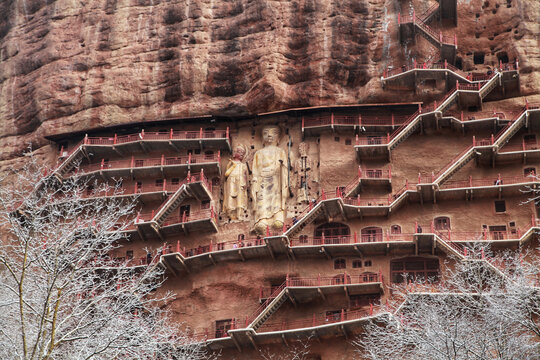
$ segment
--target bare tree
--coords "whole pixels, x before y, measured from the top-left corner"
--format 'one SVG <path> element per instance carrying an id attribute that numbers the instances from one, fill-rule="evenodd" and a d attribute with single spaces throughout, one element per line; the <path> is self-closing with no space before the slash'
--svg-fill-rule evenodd
<path id="1" fill-rule="evenodd" d="M 157 290 L 164 280 L 163 270 L 158 266 L 158 254 L 154 253 L 145 264 L 113 261 L 109 256 L 123 241 L 123 232 L 131 225 L 135 204 L 132 198 L 120 197 L 119 188 L 97 183 L 82 177 L 75 177 L 61 182 L 52 176 L 47 176 L 34 157 L 30 156 L 23 168 L 0 180 L 0 226 L 2 237 L 0 247 L 0 359 L 207 359 L 206 351 L 182 332 L 176 319 L 172 319 L 165 307 L 174 295 Z M 94 189 L 88 198 L 88 186 Z"/>
<path id="2" fill-rule="evenodd" d="M 450 269 L 443 275 L 444 280 L 433 284 L 419 283 L 393 287 L 395 296 L 404 300 L 389 317 L 380 317 L 379 322 L 370 324 L 363 335 L 355 340 L 359 357 L 374 360 L 410 359 L 447 360 L 538 359 L 540 354 L 540 322 L 540 289 L 536 287 L 540 269 L 537 256 L 527 260 L 520 255 L 508 253 L 500 257 L 487 260 L 485 248 L 482 252 L 483 258 L 473 250 L 470 259 L 466 261 L 457 260 L 454 269 Z"/>

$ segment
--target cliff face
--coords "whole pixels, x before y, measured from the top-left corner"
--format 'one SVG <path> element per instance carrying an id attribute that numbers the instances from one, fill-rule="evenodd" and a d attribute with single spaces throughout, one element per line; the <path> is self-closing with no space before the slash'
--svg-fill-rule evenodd
<path id="1" fill-rule="evenodd" d="M 232 115 L 270 111 L 289 107 L 400 100 L 382 92 L 379 79 L 386 65 L 399 65 L 416 54 L 425 54 L 421 41 L 411 48 L 398 43 L 397 12 L 423 11 L 430 6 L 426 1 L 403 3 L 392 0 L 309 0 L 287 1 L 247 0 L 216 1 L 202 0 L 3 0 L 0 4 L 0 160 L 16 157 L 31 141 L 37 148 L 47 143 L 42 136 L 61 132 L 82 130 L 98 126 L 177 116 L 189 116 L 210 113 Z M 537 72 L 540 65 L 538 43 L 540 4 L 535 0 L 484 1 L 460 0 L 458 4 L 459 26 L 448 31 L 456 31 L 459 42 L 458 54 L 462 59 L 464 70 L 473 70 L 473 52 L 482 52 L 494 63 L 499 55 L 519 58 L 522 71 L 522 91 L 526 94 L 538 93 L 540 80 Z"/>

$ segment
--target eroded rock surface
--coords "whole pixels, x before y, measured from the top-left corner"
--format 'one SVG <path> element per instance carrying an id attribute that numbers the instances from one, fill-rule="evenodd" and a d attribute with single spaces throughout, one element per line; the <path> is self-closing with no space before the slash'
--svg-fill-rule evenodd
<path id="1" fill-rule="evenodd" d="M 398 65 L 416 55 L 420 58 L 435 51 L 420 41 L 414 47 L 398 44 L 397 14 L 414 8 L 421 12 L 430 6 L 426 1 L 402 2 L 387 0 L 303 0 L 298 1 L 236 0 L 227 1 L 189 0 L 5 0 L 0 3 L 0 160 L 15 158 L 31 142 L 35 148 L 48 144 L 42 136 L 114 124 L 171 117 L 205 114 L 240 115 L 303 106 L 413 100 L 414 94 L 395 96 L 382 90 L 379 79 L 386 65 Z M 538 94 L 540 86 L 540 54 L 538 46 L 540 3 L 536 0 L 460 0 L 458 4 L 459 26 L 443 30 L 456 31 L 464 70 L 474 70 L 473 56 L 476 51 L 485 53 L 485 64 L 495 64 L 502 53 L 511 61 L 516 57 L 520 59 L 522 94 Z"/>

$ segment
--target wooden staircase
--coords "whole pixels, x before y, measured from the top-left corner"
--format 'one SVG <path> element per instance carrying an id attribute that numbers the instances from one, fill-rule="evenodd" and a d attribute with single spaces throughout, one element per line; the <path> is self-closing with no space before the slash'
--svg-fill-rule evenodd
<path id="1" fill-rule="evenodd" d="M 84 156 L 84 148 L 83 150 L 84 145 L 80 145 L 70 154 L 69 154 L 67 158 L 61 163 L 58 166 L 53 173 L 55 177 L 57 177 L 60 182 L 63 178 L 65 178 L 66 174 L 71 170 L 81 161 Z"/>
<path id="2" fill-rule="evenodd" d="M 259 315 L 255 317 L 255 318 L 248 327 L 256 330 L 263 325 L 266 320 L 274 313 L 278 310 L 281 305 L 286 301 L 288 297 L 286 288 L 285 283 L 277 289 L 271 296 L 275 294 L 279 289 L 279 292 L 271 301 L 267 300 L 261 307 L 263 308 Z"/>
<path id="3" fill-rule="evenodd" d="M 152 220 L 160 226 L 164 223 L 165 219 L 175 210 L 176 210 L 181 203 L 190 195 L 188 188 L 188 184 L 183 184 L 175 193 L 171 195 L 163 205 L 157 212 Z"/>

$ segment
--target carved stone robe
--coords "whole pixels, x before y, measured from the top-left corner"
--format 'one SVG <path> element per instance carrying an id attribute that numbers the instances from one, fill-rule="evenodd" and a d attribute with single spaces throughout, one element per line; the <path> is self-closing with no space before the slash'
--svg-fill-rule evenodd
<path id="1" fill-rule="evenodd" d="M 223 212 L 225 212 L 229 218 L 235 220 L 239 219 L 247 208 L 248 203 L 247 190 L 247 183 L 248 170 L 246 164 L 238 160 L 230 159 L 225 174 L 224 198 L 223 205 Z"/>
<path id="2" fill-rule="evenodd" d="M 276 221 L 283 223 L 285 219 L 286 200 L 288 195 L 287 172 L 287 157 L 284 150 L 274 145 L 269 145 L 257 151 L 254 156 L 252 170 L 253 177 L 251 190 L 254 202 L 255 226 L 260 225 L 277 227 Z"/>

